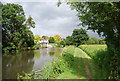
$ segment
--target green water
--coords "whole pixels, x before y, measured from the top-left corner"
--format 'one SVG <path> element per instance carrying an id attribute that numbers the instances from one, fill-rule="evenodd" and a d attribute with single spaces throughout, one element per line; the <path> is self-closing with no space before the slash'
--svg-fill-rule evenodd
<path id="1" fill-rule="evenodd" d="M 5 79 L 16 79 L 17 77 L 17 73 L 23 74 L 22 73 L 24 72 L 22 71 L 29 73 L 33 71 L 31 70 L 39 69 L 43 68 L 45 64 L 49 63 L 50 62 L 54 59 L 57 60 L 57 59 L 60 55 L 62 52 L 62 48 L 45 48 L 38 50 L 26 51 L 22 51 L 13 55 L 5 56 L 2 57 L 2 78 Z"/>

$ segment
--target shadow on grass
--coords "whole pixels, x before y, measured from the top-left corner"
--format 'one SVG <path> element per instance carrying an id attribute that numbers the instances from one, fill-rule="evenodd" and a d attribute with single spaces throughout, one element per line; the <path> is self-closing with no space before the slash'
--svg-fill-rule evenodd
<path id="1" fill-rule="evenodd" d="M 63 54 L 63 58 L 65 61 L 66 63 L 67 61 L 68 67 L 71 71 L 72 74 L 75 75 L 80 79 L 87 79 L 87 75 L 85 67 L 84 61 L 86 61 L 86 65 L 88 66 L 90 72 L 90 76 L 93 77 L 90 79 L 104 79 L 103 73 L 101 69 L 94 63 L 93 59 L 78 57 L 74 57 L 73 55 L 69 54 L 65 54 L 64 56 Z"/>
<path id="2" fill-rule="evenodd" d="M 106 50 L 99 50 L 98 52 L 97 50 L 96 57 L 95 55 L 94 59 L 98 65 L 104 73 L 103 74 L 106 78 L 119 80 L 120 78 L 120 74 L 119 76 L 120 70 L 120 59 L 119 61 L 120 57 L 120 52 L 117 52 L 113 51 L 115 52 L 108 50 L 110 51 Z"/>

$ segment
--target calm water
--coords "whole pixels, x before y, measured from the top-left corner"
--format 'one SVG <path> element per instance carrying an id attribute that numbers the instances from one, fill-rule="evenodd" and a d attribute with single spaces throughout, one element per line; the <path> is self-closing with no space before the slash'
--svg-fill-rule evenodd
<path id="1" fill-rule="evenodd" d="M 27 51 L 23 51 L 15 55 L 5 56 L 3 56 L 3 65 L 2 63 L 3 67 L 2 65 L 3 69 L 2 67 L 3 73 L 2 71 L 3 75 L 2 73 L 3 76 L 3 79 L 15 79 L 17 77 L 17 73 L 22 73 L 22 71 L 29 73 L 33 70 L 38 69 L 40 69 L 44 67 L 44 65 L 50 62 L 54 59 L 56 60 L 60 55 L 62 51 L 62 48 L 42 48 L 44 49 L 37 50 Z"/>

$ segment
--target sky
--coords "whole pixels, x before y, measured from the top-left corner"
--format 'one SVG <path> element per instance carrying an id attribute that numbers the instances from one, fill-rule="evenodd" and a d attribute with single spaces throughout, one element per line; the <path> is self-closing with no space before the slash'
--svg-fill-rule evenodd
<path id="1" fill-rule="evenodd" d="M 28 18 L 30 16 L 32 17 L 36 24 L 36 27 L 35 28 L 31 28 L 31 32 L 32 31 L 34 35 L 38 35 L 43 36 L 43 35 L 48 36 L 53 36 L 57 34 L 61 36 L 63 38 L 64 38 L 69 35 L 71 35 L 74 29 L 78 29 L 82 27 L 78 26 L 80 27 L 76 26 L 80 23 L 80 21 L 76 15 L 78 13 L 74 10 L 71 10 L 69 6 L 70 5 L 68 5 L 64 3 L 60 5 L 62 6 L 58 7 L 57 8 L 56 2 L 11 2 L 14 3 L 22 5 L 25 12 L 26 17 Z M 95 33 L 90 30 L 87 31 L 89 32 L 87 32 L 90 37 L 100 37 L 96 34 L 98 33 Z"/>

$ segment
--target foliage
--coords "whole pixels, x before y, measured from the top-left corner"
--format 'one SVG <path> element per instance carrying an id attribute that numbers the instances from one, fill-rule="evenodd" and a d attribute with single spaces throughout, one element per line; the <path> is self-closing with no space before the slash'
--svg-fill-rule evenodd
<path id="1" fill-rule="evenodd" d="M 27 74 L 27 73 L 23 72 L 24 76 L 20 75 L 20 74 L 17 75 L 17 79 L 32 79 L 32 77 L 34 74 Z M 25 76 L 25 77 L 24 77 Z"/>
<path id="2" fill-rule="evenodd" d="M 67 36 L 65 40 L 66 45 L 73 45 L 72 38 L 73 40 L 72 36 Z"/>
<path id="3" fill-rule="evenodd" d="M 40 47 L 40 45 L 35 45 L 31 48 L 34 49 L 39 49 Z"/>
<path id="4" fill-rule="evenodd" d="M 46 79 L 49 78 L 47 79 L 55 78 L 64 72 L 69 70 L 68 67 L 70 67 L 69 64 L 74 61 L 72 61 L 74 52 L 74 47 L 72 46 L 69 47 L 65 47 L 65 49 L 63 51 L 62 56 L 59 57 L 57 61 L 52 61 L 49 65 L 45 65 L 47 66 L 43 69 L 43 73 L 44 77 L 42 78 Z"/>
<path id="5" fill-rule="evenodd" d="M 47 46 L 42 46 L 42 48 L 47 48 Z"/>
<path id="6" fill-rule="evenodd" d="M 89 27 L 87 28 L 92 30 L 98 32 L 99 35 L 102 35 L 106 37 L 106 40 L 108 47 L 112 47 L 116 49 L 116 50 L 120 50 L 120 23 L 119 24 L 120 20 L 120 2 L 94 2 L 96 3 L 92 2 L 80 2 L 82 3 L 77 2 L 73 3 L 71 2 L 70 4 L 72 8 L 76 10 L 78 13 L 77 15 L 82 22 L 81 21 L 80 25 L 85 26 Z"/>
<path id="7" fill-rule="evenodd" d="M 36 43 L 41 40 L 41 39 L 40 35 L 35 35 L 34 38 L 34 42 Z"/>
<path id="8" fill-rule="evenodd" d="M 105 43 L 104 39 L 97 38 L 95 37 L 90 37 L 86 42 L 85 44 L 105 44 Z"/>
<path id="9" fill-rule="evenodd" d="M 54 36 L 55 42 L 59 43 L 61 40 L 61 39 L 60 35 L 56 35 Z"/>
<path id="10" fill-rule="evenodd" d="M 49 43 L 55 43 L 55 41 L 54 37 L 49 37 Z"/>
<path id="11" fill-rule="evenodd" d="M 66 44 L 65 40 L 64 40 L 60 42 L 61 46 L 62 44 L 64 48 Z"/>
<path id="12" fill-rule="evenodd" d="M 119 69 L 115 70 L 116 71 L 111 71 L 111 68 L 115 67 L 119 67 L 115 65 L 119 63 L 114 61 L 114 60 L 118 60 L 120 57 L 120 56 L 116 56 L 120 54 L 120 52 L 116 52 L 116 55 L 113 59 L 113 56 L 111 52 L 113 51 L 107 50 L 107 46 L 105 45 L 81 45 L 80 48 L 82 49 L 90 56 L 94 59 L 95 63 L 99 65 L 99 67 L 106 73 L 104 75 L 108 76 L 106 78 L 110 79 L 114 77 L 114 79 L 115 79 L 119 80 L 120 76 L 119 73 Z M 115 72 L 116 75 L 110 75 L 114 73 L 111 72 Z"/>
<path id="13" fill-rule="evenodd" d="M 104 73 L 102 73 L 100 68 L 96 67 L 96 65 L 94 65 L 92 59 L 83 52 L 80 49 L 73 46 L 66 46 L 63 50 L 62 55 L 56 60 L 54 60 L 50 63 L 46 65 L 45 66 L 40 72 L 39 70 L 32 72 L 33 73 L 26 75 L 25 73 L 25 77 L 22 77 L 22 79 L 24 79 L 30 77 L 31 80 L 31 78 L 34 79 L 87 79 L 85 66 L 87 66 L 84 64 L 84 60 L 88 63 L 88 67 L 90 71 L 92 69 L 91 73 L 92 77 L 92 79 L 96 79 L 105 78 L 105 76 L 101 75 Z M 84 55 L 84 58 L 83 57 Z M 28 76 L 29 75 L 31 76 Z"/>
<path id="14" fill-rule="evenodd" d="M 68 2 L 68 3 L 72 9 L 74 9 L 78 12 L 77 15 L 79 19 L 82 22 L 78 25 L 82 25 L 83 27 L 87 27 L 89 29 L 97 32 L 100 36 L 104 36 L 105 38 L 105 39 L 110 55 L 113 56 L 109 59 L 108 60 L 110 63 L 112 67 L 111 68 L 111 74 L 109 76 L 112 78 L 110 79 L 115 78 L 118 76 L 118 72 L 120 72 L 120 70 L 117 71 L 117 68 L 120 68 L 116 62 L 120 62 L 118 61 L 120 60 L 113 58 L 119 56 L 120 48 L 120 22 L 119 24 L 120 20 L 120 1 L 118 2 Z M 58 7 L 61 3 L 59 1 Z"/>
<path id="15" fill-rule="evenodd" d="M 43 40 L 49 37 L 47 36 L 42 36 L 42 38 Z"/>
<path id="16" fill-rule="evenodd" d="M 107 50 L 107 46 L 105 45 L 80 45 L 79 48 L 80 48 L 86 52 L 90 57 L 94 58 L 95 57 L 97 52 L 100 50 L 105 51 L 106 48 Z"/>
<path id="17" fill-rule="evenodd" d="M 35 25 L 35 22 L 33 21 L 31 17 L 30 17 L 27 19 L 25 18 L 24 11 L 21 5 L 13 4 L 6 4 L 2 6 L 2 37 L 3 41 L 2 39 L 3 47 L 2 45 L 3 50 L 10 50 L 8 51 L 12 50 L 21 49 L 23 47 L 30 47 L 34 45 L 33 34 L 30 29 L 32 26 L 34 29 Z"/>
<path id="18" fill-rule="evenodd" d="M 34 22 L 32 17 L 30 15 L 25 24 L 29 27 L 27 28 L 32 28 L 30 27 L 35 28 L 35 22 Z"/>
<path id="19" fill-rule="evenodd" d="M 73 63 L 73 58 L 74 50 L 74 46 L 68 46 L 70 47 L 65 47 L 64 52 L 63 50 L 62 56 L 59 57 L 57 61 L 53 60 L 50 64 L 47 64 L 40 72 L 39 74 L 39 71 L 34 71 L 30 74 L 26 73 L 24 73 L 24 76 L 20 75 L 18 75 L 18 79 L 48 79 L 55 78 L 60 74 L 66 71 L 69 71 L 68 67 L 71 67 Z M 38 77 L 35 77 L 35 75 L 39 75 Z M 40 75 L 44 75 L 44 76 L 41 77 Z M 71 61 L 72 63 L 70 66 Z M 42 70 L 42 74 L 41 72 Z"/>
<path id="20" fill-rule="evenodd" d="M 73 40 L 72 41 L 75 46 L 78 46 L 85 43 L 88 39 L 89 38 L 87 32 L 86 34 L 87 31 L 86 30 L 81 28 L 82 29 L 74 29 L 72 35 Z"/>
<path id="21" fill-rule="evenodd" d="M 82 44 L 85 44 L 89 37 L 88 36 L 86 32 L 88 32 L 86 30 L 81 28 L 82 29 L 74 29 L 72 35 L 71 36 L 67 36 L 65 40 L 64 41 L 64 45 L 73 45 L 78 46 Z"/>

